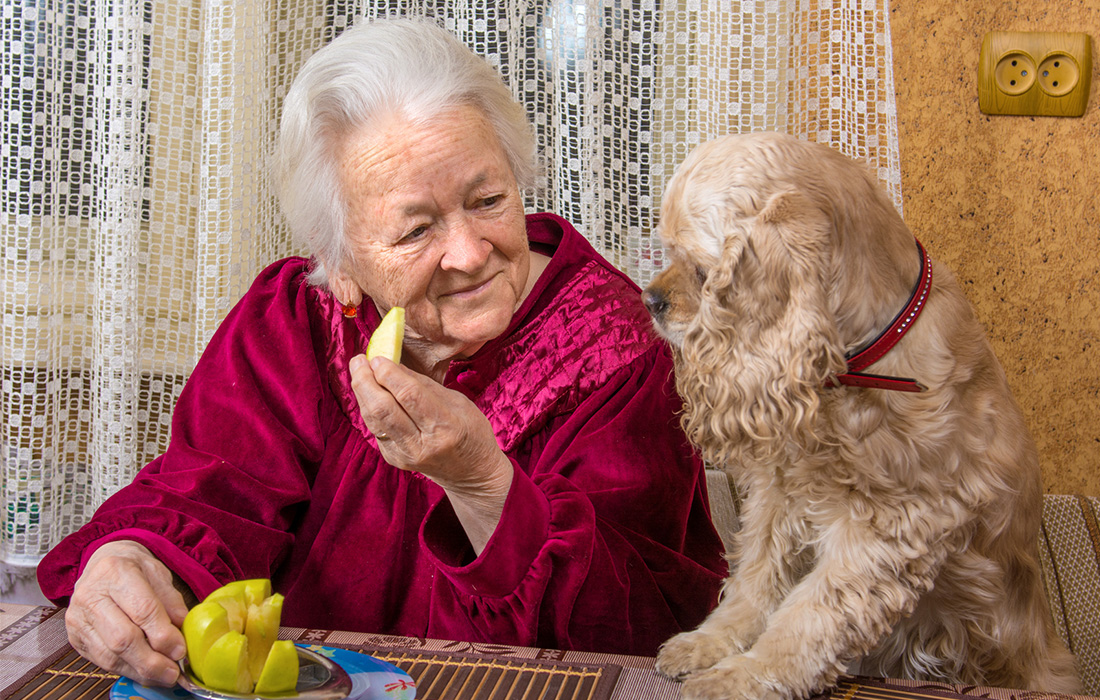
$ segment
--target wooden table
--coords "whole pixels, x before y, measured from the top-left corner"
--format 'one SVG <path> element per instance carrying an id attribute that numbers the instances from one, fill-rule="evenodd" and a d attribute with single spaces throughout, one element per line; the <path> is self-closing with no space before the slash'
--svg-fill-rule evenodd
<path id="1" fill-rule="evenodd" d="M 387 661 L 406 671 L 417 684 L 417 698 L 435 700 L 626 700 L 630 699 L 677 700 L 680 685 L 655 673 L 652 658 L 413 638 L 284 627 L 282 636 L 299 642 L 354 650 Z M 64 610 L 52 607 L 0 604 L 0 698 L 47 700 L 95 700 L 108 697 L 117 677 L 80 658 L 69 645 L 64 627 Z M 979 697 L 997 700 L 1035 700 L 1068 696 L 992 688 L 843 677 L 837 688 L 814 700 L 956 700 Z"/>

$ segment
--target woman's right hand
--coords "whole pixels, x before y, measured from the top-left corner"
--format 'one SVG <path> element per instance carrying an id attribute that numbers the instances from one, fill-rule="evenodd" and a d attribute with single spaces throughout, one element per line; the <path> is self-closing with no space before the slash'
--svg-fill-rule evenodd
<path id="1" fill-rule="evenodd" d="M 146 685 L 172 686 L 180 674 L 176 661 L 184 656 L 186 647 L 180 627 L 187 612 L 183 595 L 173 586 L 173 573 L 145 547 L 133 541 L 117 541 L 102 545 L 92 554 L 75 586 L 65 618 L 69 642 L 82 656 L 105 669 Z"/>
<path id="2" fill-rule="evenodd" d="M 367 360 L 363 354 L 350 360 L 352 383 L 365 424 L 378 439 L 378 448 L 387 462 L 397 468 L 421 473 L 443 488 L 475 552 L 480 554 L 499 523 L 513 477 L 514 467 L 499 445 L 488 419 L 468 397 L 424 375 L 385 359 Z"/>

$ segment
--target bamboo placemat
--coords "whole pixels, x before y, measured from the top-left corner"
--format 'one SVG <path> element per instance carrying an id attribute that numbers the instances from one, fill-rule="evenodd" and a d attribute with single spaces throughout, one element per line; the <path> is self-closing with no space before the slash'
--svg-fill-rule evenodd
<path id="1" fill-rule="evenodd" d="M 11 697 L 14 700 L 90 700 L 109 697 L 109 690 L 120 677 L 104 670 L 79 656 L 75 651 L 70 648 L 62 656 L 32 677 L 20 688 L 16 689 Z"/>
<path id="2" fill-rule="evenodd" d="M 883 680 L 865 677 L 842 677 L 835 688 L 810 700 L 975 700 L 979 699 L 990 700 L 1068 700 L 1079 697 L 1039 691 L 1016 690 L 966 685 L 958 685 L 934 682 Z"/>
<path id="3" fill-rule="evenodd" d="M 417 682 L 417 700 L 610 700 L 621 670 L 617 665 L 580 664 L 531 659 L 502 658 L 435 652 L 374 649 L 369 654 L 404 669 Z M 811 700 L 972 700 L 979 698 L 1013 700 L 1062 700 L 1075 697 L 1039 692 L 952 686 L 944 684 L 917 684 L 905 686 L 864 678 L 842 678 L 837 687 Z M 106 672 L 69 650 L 34 676 L 10 696 L 14 700 L 100 700 L 107 697 L 118 676 Z"/>
<path id="4" fill-rule="evenodd" d="M 621 668 L 614 665 L 583 664 L 531 659 L 512 659 L 437 652 L 415 652 L 380 649 L 351 649 L 390 663 L 407 672 L 417 684 L 417 699 L 429 700 L 609 700 Z M 107 697 L 118 677 L 83 659 L 72 649 L 38 673 L 12 695 L 13 700 L 96 700 Z"/>
<path id="5" fill-rule="evenodd" d="M 621 667 L 608 664 L 584 664 L 533 659 L 520 659 L 468 654 L 380 649 L 367 649 L 371 656 L 393 664 L 408 673 L 417 684 L 417 698 L 435 700 L 516 700 L 534 698 L 545 700 L 609 700 Z"/>
<path id="6" fill-rule="evenodd" d="M 679 684 L 657 675 L 651 658 L 485 644 L 291 628 L 283 628 L 290 638 L 302 643 L 337 647 L 369 654 L 402 668 L 418 683 L 417 697 L 423 700 L 635 700 L 679 700 Z M 99 700 L 107 697 L 117 678 L 78 656 L 67 643 L 62 610 L 50 607 L 0 605 L 0 700 Z M 810 700 L 1087 700 L 1100 698 L 977 686 L 843 676 L 837 687 Z"/>

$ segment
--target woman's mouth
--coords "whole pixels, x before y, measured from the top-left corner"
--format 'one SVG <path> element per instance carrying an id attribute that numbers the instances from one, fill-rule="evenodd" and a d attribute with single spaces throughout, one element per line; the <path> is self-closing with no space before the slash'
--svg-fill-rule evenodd
<path id="1" fill-rule="evenodd" d="M 472 298 L 489 289 L 496 276 L 494 275 L 481 282 L 447 293 L 446 296 L 461 300 Z"/>

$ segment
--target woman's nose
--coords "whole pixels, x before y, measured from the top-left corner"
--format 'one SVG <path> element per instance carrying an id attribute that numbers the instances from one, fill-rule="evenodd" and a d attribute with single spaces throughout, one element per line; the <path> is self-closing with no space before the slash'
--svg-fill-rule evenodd
<path id="1" fill-rule="evenodd" d="M 492 244 L 482 230 L 482 225 L 468 217 L 464 217 L 450 226 L 446 240 L 446 248 L 441 263 L 442 268 L 470 272 L 475 272 L 484 266 L 492 249 Z"/>

